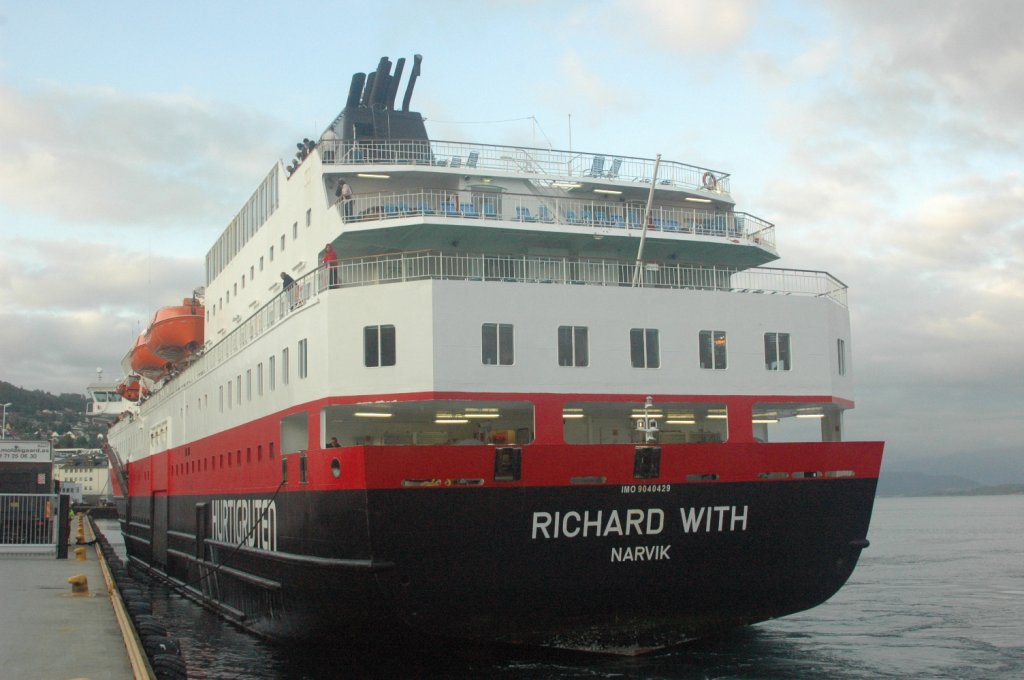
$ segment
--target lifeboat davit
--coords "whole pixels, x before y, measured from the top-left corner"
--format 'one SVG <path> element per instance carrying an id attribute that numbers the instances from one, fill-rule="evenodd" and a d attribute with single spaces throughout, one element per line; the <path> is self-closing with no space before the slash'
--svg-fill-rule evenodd
<path id="1" fill-rule="evenodd" d="M 185 298 L 181 306 L 164 307 L 158 310 L 146 334 L 146 344 L 153 354 L 167 362 L 178 363 L 199 350 L 204 344 L 205 321 L 204 317 L 205 311 L 203 305 L 194 298 Z"/>
<path id="2" fill-rule="evenodd" d="M 131 371 L 154 381 L 161 379 L 167 374 L 169 367 L 168 362 L 151 351 L 146 343 L 146 334 L 140 334 L 136 341 L 135 345 L 128 355 L 128 361 Z"/>

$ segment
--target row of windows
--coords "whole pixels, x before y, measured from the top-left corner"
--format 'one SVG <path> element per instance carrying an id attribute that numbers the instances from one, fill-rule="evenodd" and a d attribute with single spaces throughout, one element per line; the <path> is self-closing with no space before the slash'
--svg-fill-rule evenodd
<path id="1" fill-rule="evenodd" d="M 222 311 L 225 302 L 229 304 L 233 293 L 237 298 L 240 284 L 234 283 L 207 311 L 207 322 L 220 311 Z M 298 227 L 298 222 L 294 222 L 292 226 L 292 240 L 297 240 L 299 232 Z M 248 274 L 248 279 L 250 283 L 255 279 L 256 265 L 251 265 Z M 286 234 L 280 236 L 279 250 L 283 253 L 286 248 Z M 268 252 L 269 262 L 274 262 L 275 247 L 271 245 Z M 258 262 L 258 272 L 264 271 L 264 256 L 260 255 Z M 240 278 L 241 290 L 245 290 L 247 278 L 244 272 Z M 305 221 L 308 228 L 311 224 L 311 209 L 307 209 Z"/>
<path id="2" fill-rule="evenodd" d="M 235 452 L 230 451 L 226 453 L 214 454 L 209 456 L 176 463 L 170 468 L 173 476 L 220 469 L 231 469 L 239 467 L 243 464 L 242 450 L 238 448 Z M 264 459 L 262 443 L 256 446 L 255 462 L 262 463 Z M 253 447 L 246 447 L 245 463 L 250 464 L 254 462 Z M 273 461 L 275 457 L 275 446 L 272 440 L 268 448 L 268 461 Z"/>
<path id="3" fill-rule="evenodd" d="M 514 328 L 513 324 L 485 323 L 481 329 L 481 358 L 484 365 L 514 365 Z M 364 327 L 364 365 L 368 367 L 394 366 L 396 362 L 396 334 L 394 325 L 381 325 Z M 558 366 L 585 367 L 589 365 L 589 329 L 583 326 L 559 326 L 557 333 Z M 629 331 L 631 365 L 636 368 L 660 368 L 659 329 L 635 328 Z M 728 367 L 727 332 L 719 330 L 701 330 L 698 335 L 699 364 L 702 369 L 723 370 Z M 790 333 L 767 331 L 764 335 L 764 360 L 766 371 L 790 371 L 792 366 Z M 845 375 L 845 342 L 840 338 L 837 343 L 837 364 L 840 375 Z"/>
<path id="4" fill-rule="evenodd" d="M 235 405 L 241 405 L 243 400 L 243 374 L 238 374 L 234 380 L 228 380 L 226 384 L 219 387 L 219 411 L 223 412 L 226 404 L 229 410 Z M 255 381 L 252 369 L 247 369 L 244 376 L 245 400 L 250 402 L 253 397 L 253 383 L 255 382 L 255 392 L 257 397 L 262 397 L 264 393 L 264 362 L 258 362 L 255 369 Z M 305 379 L 308 375 L 308 339 L 302 339 L 297 344 L 298 356 L 297 369 L 299 379 Z M 281 349 L 280 359 L 281 369 L 281 381 L 282 385 L 288 385 L 290 380 L 290 347 Z M 270 391 L 276 390 L 277 378 L 277 355 L 270 355 L 267 362 L 267 383 Z M 197 407 L 202 408 L 202 402 L 198 402 Z"/>

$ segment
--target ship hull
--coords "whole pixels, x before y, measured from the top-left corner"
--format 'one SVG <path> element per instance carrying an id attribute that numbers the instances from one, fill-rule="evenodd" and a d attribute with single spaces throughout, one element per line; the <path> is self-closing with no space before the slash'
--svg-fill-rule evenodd
<path id="1" fill-rule="evenodd" d="M 876 478 L 715 483 L 483 488 L 445 486 L 228 495 L 133 498 L 126 530 L 130 555 L 252 631 L 271 638 L 294 639 L 345 636 L 352 644 L 400 642 L 418 636 L 632 654 L 645 652 L 813 607 L 831 597 L 848 579 L 866 542 Z"/>

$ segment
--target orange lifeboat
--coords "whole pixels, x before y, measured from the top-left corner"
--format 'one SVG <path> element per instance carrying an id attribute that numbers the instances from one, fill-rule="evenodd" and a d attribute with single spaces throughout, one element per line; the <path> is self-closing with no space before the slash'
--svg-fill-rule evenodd
<path id="1" fill-rule="evenodd" d="M 128 359 L 131 370 L 153 381 L 161 379 L 167 373 L 168 362 L 162 359 L 152 352 L 147 345 L 145 334 L 139 334 L 134 347 L 129 353 Z"/>
<path id="2" fill-rule="evenodd" d="M 194 298 L 185 298 L 181 306 L 164 307 L 158 310 L 146 334 L 146 343 L 151 352 L 166 362 L 178 363 L 203 347 L 205 327 L 204 306 Z"/>
<path id="3" fill-rule="evenodd" d="M 135 402 L 139 400 L 140 396 L 145 397 L 149 396 L 149 390 L 142 384 L 139 376 L 134 375 L 128 377 L 117 386 L 115 391 L 124 398 L 130 401 Z"/>

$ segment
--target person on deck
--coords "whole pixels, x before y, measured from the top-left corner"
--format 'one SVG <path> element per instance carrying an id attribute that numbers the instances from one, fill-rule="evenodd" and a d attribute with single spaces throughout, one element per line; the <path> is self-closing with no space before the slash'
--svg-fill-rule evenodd
<path id="1" fill-rule="evenodd" d="M 326 246 L 322 257 L 324 266 L 328 274 L 328 282 L 329 288 L 335 288 L 338 284 L 338 276 L 337 253 L 329 242 Z"/>

